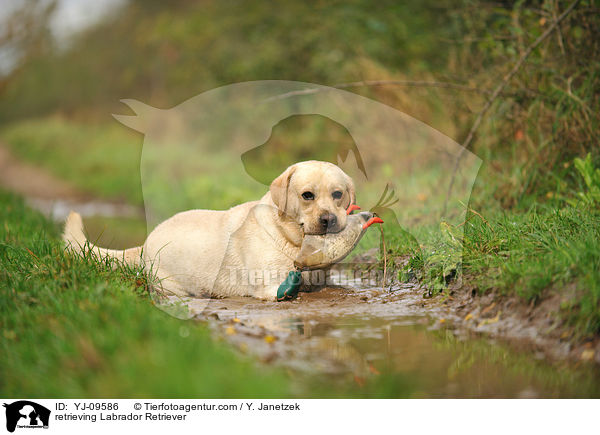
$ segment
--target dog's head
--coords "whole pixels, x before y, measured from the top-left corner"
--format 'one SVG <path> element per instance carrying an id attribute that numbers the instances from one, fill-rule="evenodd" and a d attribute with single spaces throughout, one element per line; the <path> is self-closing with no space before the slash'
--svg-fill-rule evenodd
<path id="1" fill-rule="evenodd" d="M 324 234 L 328 232 L 338 232 L 345 228 L 347 219 L 346 210 L 350 205 L 355 203 L 355 188 L 352 179 L 337 166 L 329 162 L 313 161 L 307 161 L 294 164 L 289 167 L 271 183 L 270 190 L 272 199 L 282 215 L 286 215 L 297 222 L 303 228 L 304 234 Z"/>

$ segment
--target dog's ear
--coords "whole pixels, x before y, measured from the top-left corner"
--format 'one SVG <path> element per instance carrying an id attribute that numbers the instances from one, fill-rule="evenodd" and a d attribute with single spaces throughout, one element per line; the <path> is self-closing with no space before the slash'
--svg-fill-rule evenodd
<path id="1" fill-rule="evenodd" d="M 289 167 L 271 183 L 270 187 L 270 191 L 272 199 L 276 206 L 278 207 L 280 215 L 287 213 L 288 201 L 288 197 L 289 185 L 291 178 L 294 173 L 296 169 L 295 164 Z"/>
<path id="2" fill-rule="evenodd" d="M 347 203 L 344 209 L 348 209 L 351 205 L 356 203 L 356 196 L 354 183 L 350 177 L 346 175 L 347 180 L 346 181 L 346 191 L 348 195 L 349 201 L 348 205 Z"/>

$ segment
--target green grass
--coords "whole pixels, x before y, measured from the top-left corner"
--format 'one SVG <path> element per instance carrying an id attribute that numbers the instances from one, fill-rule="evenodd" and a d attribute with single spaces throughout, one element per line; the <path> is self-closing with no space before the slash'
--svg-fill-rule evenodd
<path id="1" fill-rule="evenodd" d="M 567 206 L 561 209 L 545 207 L 533 208 L 526 213 L 521 214 L 502 212 L 494 213 L 485 220 L 471 213 L 466 226 L 464 257 L 464 267 L 469 279 L 482 291 L 497 290 L 505 294 L 516 294 L 529 302 L 537 302 L 550 291 L 565 293 L 562 313 L 566 321 L 577 326 L 582 334 L 600 332 L 600 234 L 600 212 L 592 209 Z M 573 285 L 575 289 L 574 294 L 564 292 L 565 287 Z"/>
<path id="2" fill-rule="evenodd" d="M 225 344 L 213 342 L 205 325 L 175 319 L 152 306 L 145 292 L 145 280 L 139 277 L 135 270 L 120 268 L 114 272 L 109 265 L 91 258 L 80 259 L 66 255 L 60 246 L 57 228 L 40 215 L 25 208 L 21 200 L 3 193 L 0 197 L 0 215 L 3 226 L 0 230 L 0 291 L 2 375 L 0 379 L 0 395 L 7 397 L 274 397 L 290 395 L 290 380 L 280 370 L 258 367 L 251 361 L 234 354 Z"/>

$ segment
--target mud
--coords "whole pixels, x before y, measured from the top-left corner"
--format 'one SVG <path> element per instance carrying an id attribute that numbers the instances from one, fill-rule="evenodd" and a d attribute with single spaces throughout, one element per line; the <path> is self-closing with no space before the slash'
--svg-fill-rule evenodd
<path id="1" fill-rule="evenodd" d="M 227 341 L 240 351 L 266 363 L 282 366 L 295 374 L 326 376 L 326 382 L 352 382 L 360 384 L 383 373 L 408 375 L 419 387 L 417 397 L 600 397 L 600 372 L 595 364 L 577 358 L 577 363 L 566 363 L 572 352 L 567 341 L 555 340 L 559 328 L 555 326 L 552 334 L 546 336 L 536 323 L 523 323 L 518 310 L 509 311 L 510 301 L 493 304 L 491 295 L 485 298 L 457 296 L 451 299 L 423 298 L 424 291 L 415 283 L 393 285 L 390 290 L 365 286 L 358 281 L 340 286 L 330 286 L 311 292 L 300 293 L 298 298 L 289 302 L 266 302 L 249 298 L 199 299 L 185 301 L 187 315 L 210 326 L 216 336 Z"/>
<path id="2" fill-rule="evenodd" d="M 522 300 L 514 296 L 509 297 L 490 292 L 480 296 L 473 287 L 467 285 L 450 291 L 450 296 L 441 301 L 442 315 L 451 322 L 458 332 L 466 330 L 483 334 L 487 337 L 496 338 L 521 347 L 525 347 L 539 358 L 546 358 L 552 361 L 569 361 L 577 365 L 590 362 L 600 364 L 600 336 L 577 336 L 576 329 L 564 323 L 560 317 L 560 305 L 571 298 L 573 289 L 549 290 L 543 299 L 530 304 L 524 304 Z"/>
<path id="3" fill-rule="evenodd" d="M 276 360 L 281 365 L 309 372 L 318 371 L 322 373 L 337 374 L 352 373 L 358 376 L 366 376 L 371 370 L 369 363 L 357 350 L 345 343 L 342 329 L 345 324 L 365 325 L 359 331 L 369 335 L 381 337 L 381 325 L 400 322 L 423 325 L 429 322 L 423 315 L 414 285 L 399 287 L 392 293 L 373 288 L 360 288 L 358 284 L 354 287 L 330 286 L 311 292 L 301 292 L 296 299 L 288 302 L 270 302 L 241 297 L 221 299 L 188 299 L 183 301 L 189 310 L 188 315 L 198 320 L 207 321 L 216 334 L 226 338 L 244 352 L 249 352 L 263 361 L 272 362 Z M 171 299 L 172 302 L 179 303 L 180 299 Z"/>

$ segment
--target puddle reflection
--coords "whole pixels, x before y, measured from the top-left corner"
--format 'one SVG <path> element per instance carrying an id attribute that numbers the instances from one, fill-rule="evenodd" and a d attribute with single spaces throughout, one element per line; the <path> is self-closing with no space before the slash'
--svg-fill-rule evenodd
<path id="1" fill-rule="evenodd" d="M 533 358 L 531 353 L 511 350 L 504 346 L 476 337 L 458 339 L 450 329 L 432 330 L 427 326 L 430 322 L 424 317 L 410 317 L 392 321 L 356 317 L 352 318 L 322 319 L 293 317 L 281 321 L 280 326 L 314 342 L 310 348 L 317 356 L 336 360 L 342 365 L 360 375 L 401 374 L 412 380 L 416 391 L 411 397 L 444 398 L 537 398 L 600 397 L 600 375 L 595 367 L 574 369 L 570 367 L 559 367 Z"/>

